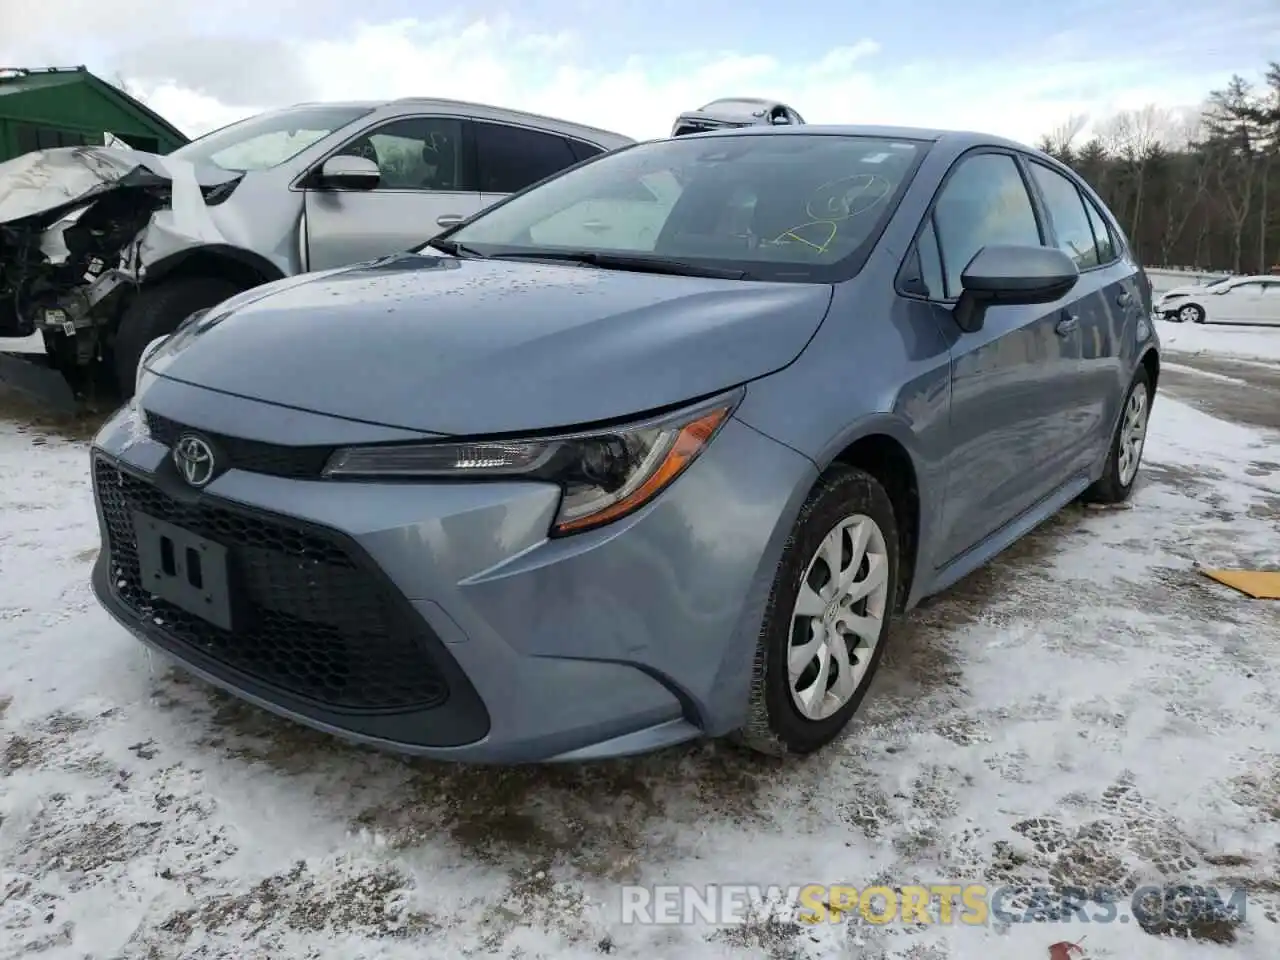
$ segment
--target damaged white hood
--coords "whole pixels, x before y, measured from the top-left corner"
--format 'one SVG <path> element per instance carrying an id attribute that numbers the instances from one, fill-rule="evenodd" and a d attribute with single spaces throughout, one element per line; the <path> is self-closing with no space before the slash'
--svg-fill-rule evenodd
<path id="1" fill-rule="evenodd" d="M 45 236 L 42 245 L 51 252 L 60 246 L 61 221 L 105 194 L 119 190 L 168 188 L 168 206 L 155 212 L 140 236 L 140 261 L 145 263 L 171 249 L 198 243 L 218 243 L 224 240 L 205 202 L 202 189 L 236 180 L 241 174 L 216 168 L 196 167 L 186 161 L 133 150 L 92 146 L 38 150 L 0 164 L 0 224 L 17 224 L 20 220 L 59 236 Z"/>

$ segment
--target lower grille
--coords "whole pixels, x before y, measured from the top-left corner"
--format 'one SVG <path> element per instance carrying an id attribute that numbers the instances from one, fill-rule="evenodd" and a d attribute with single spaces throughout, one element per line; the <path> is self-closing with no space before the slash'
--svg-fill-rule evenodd
<path id="1" fill-rule="evenodd" d="M 438 706 L 448 697 L 448 686 L 419 639 L 427 625 L 408 620 L 388 587 L 354 560 L 340 540 L 282 518 L 245 514 L 203 501 L 183 502 L 97 456 L 92 469 L 107 531 L 113 593 L 138 617 L 158 623 L 170 637 L 234 669 L 281 690 L 325 706 L 350 711 L 400 711 Z M 138 510 L 227 547 L 232 589 L 237 597 L 237 629 L 231 633 L 146 592 L 142 587 L 132 513 Z"/>

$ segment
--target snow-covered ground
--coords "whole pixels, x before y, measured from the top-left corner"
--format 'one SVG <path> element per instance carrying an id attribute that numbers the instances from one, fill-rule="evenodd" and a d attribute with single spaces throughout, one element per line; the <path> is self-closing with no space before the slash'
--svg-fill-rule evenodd
<path id="1" fill-rule="evenodd" d="M 1266 361 L 1280 365 L 1280 327 L 1176 323 L 1158 319 L 1155 323 L 1163 348 L 1167 351 L 1239 359 Z"/>
<path id="2" fill-rule="evenodd" d="M 716 743 L 596 766 L 500 770 L 411 762 L 341 745 L 222 696 L 151 658 L 94 603 L 87 580 L 97 543 L 83 442 L 0 421 L 0 957 L 101 958 L 601 958 L 837 957 L 912 960 L 1048 960 L 1050 944 L 1078 941 L 1087 959 L 1280 957 L 1280 604 L 1249 600 L 1200 576 L 1195 565 L 1280 566 L 1280 437 L 1227 424 L 1162 397 L 1157 400 L 1141 485 L 1130 510 L 1091 512 L 1075 507 L 901 624 L 863 713 L 845 740 L 809 761 L 769 762 Z M 1245 925 L 1233 930 L 1202 924 L 1193 932 L 1235 944 L 1152 936 L 1135 923 L 1022 923 L 1009 926 L 801 925 L 779 920 L 731 926 L 624 926 L 618 922 L 619 884 L 878 883 L 1112 886 L 1189 882 L 1250 887 Z"/>

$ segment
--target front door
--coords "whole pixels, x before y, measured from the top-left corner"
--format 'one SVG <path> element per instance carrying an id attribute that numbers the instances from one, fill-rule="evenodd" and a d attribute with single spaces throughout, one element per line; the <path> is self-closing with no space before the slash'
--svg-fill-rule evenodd
<path id="1" fill-rule="evenodd" d="M 1054 491 L 1070 473 L 1078 439 L 1079 372 L 1081 355 L 1080 322 L 1072 319 L 1070 299 L 1054 304 L 988 308 L 982 329 L 969 334 L 953 328 L 951 437 L 941 566 L 966 552 Z M 945 297 L 951 302 L 960 295 L 962 270 L 982 247 L 998 244 L 1041 245 L 1044 241 L 1033 203 L 1018 165 L 1010 153 L 984 152 L 961 157 L 940 193 L 921 245 L 936 237 Z"/>
<path id="2" fill-rule="evenodd" d="M 321 270 L 367 260 L 417 247 L 444 229 L 440 218 L 465 218 L 477 212 L 483 204 L 476 190 L 464 134 L 466 121 L 449 117 L 412 117 L 393 120 L 359 135 L 334 154 L 368 157 L 378 164 L 382 179 L 373 190 L 307 189 L 305 203 L 308 270 Z"/>

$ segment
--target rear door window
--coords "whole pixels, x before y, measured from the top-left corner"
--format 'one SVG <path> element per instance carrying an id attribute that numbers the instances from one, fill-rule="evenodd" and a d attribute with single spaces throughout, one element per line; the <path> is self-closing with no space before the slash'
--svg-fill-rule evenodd
<path id="1" fill-rule="evenodd" d="M 1080 192 L 1072 182 L 1057 172 L 1037 162 L 1030 162 L 1032 176 L 1040 190 L 1054 227 L 1058 247 L 1071 257 L 1079 269 L 1087 269 L 1098 265 L 1100 261 L 1096 236 Z"/>
<path id="2" fill-rule="evenodd" d="M 516 192 L 579 162 L 566 139 L 550 133 L 501 124 L 476 121 L 474 125 L 480 192 L 502 194 Z"/>
<path id="3" fill-rule="evenodd" d="M 1093 201 L 1085 197 L 1087 211 L 1093 231 L 1100 264 L 1106 265 L 1117 259 L 1117 250 L 1106 218 Z"/>
<path id="4" fill-rule="evenodd" d="M 565 138 L 576 160 L 582 161 L 598 155 L 604 152 L 603 148 L 581 141 Z"/>

